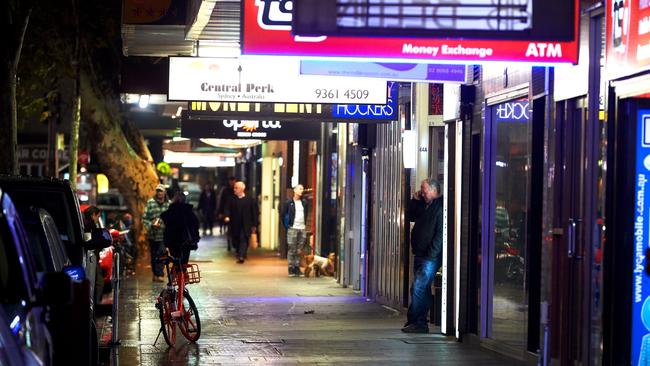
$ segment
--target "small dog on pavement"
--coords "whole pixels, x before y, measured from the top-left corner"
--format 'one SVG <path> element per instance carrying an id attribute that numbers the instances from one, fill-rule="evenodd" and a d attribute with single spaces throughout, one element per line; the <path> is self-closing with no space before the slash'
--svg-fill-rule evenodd
<path id="1" fill-rule="evenodd" d="M 317 255 L 309 255 L 305 256 L 306 263 L 306 267 L 304 273 L 304 277 L 310 277 L 313 271 L 315 277 L 319 277 L 320 275 L 329 276 L 333 276 L 335 271 L 336 254 L 333 252 L 326 257 L 322 257 Z"/>

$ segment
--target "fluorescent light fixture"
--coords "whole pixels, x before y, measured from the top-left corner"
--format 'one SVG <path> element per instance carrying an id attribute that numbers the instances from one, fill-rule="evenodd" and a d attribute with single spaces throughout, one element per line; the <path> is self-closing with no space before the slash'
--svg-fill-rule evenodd
<path id="1" fill-rule="evenodd" d="M 504 168 L 508 166 L 506 162 L 500 161 L 496 161 L 496 166 L 499 167 Z"/>
<path id="2" fill-rule="evenodd" d="M 190 153 L 176 152 L 168 150 L 164 150 L 164 161 L 170 164 L 182 164 L 183 167 L 235 167 L 235 159 L 232 157 L 226 157 L 221 154 L 209 153 Z"/>
<path id="3" fill-rule="evenodd" d="M 259 145 L 263 142 L 261 140 L 233 139 L 223 139 L 207 138 L 203 138 L 199 140 L 206 144 L 217 147 L 228 148 L 245 148 Z"/>
<path id="4" fill-rule="evenodd" d="M 402 134 L 403 158 L 404 168 L 411 169 L 416 168 L 417 164 L 418 153 L 418 149 L 417 132 L 414 130 L 405 130 Z"/>
<path id="5" fill-rule="evenodd" d="M 180 117 L 182 112 L 183 108 L 182 106 L 179 106 L 175 115 L 176 117 Z"/>
<path id="6" fill-rule="evenodd" d="M 149 104 L 150 95 L 146 94 L 141 94 L 143 95 L 140 95 L 139 101 L 138 103 L 140 108 L 144 109 L 145 107 L 146 109 Z"/>
<path id="7" fill-rule="evenodd" d="M 291 186 L 294 187 L 299 184 L 300 162 L 300 141 L 294 141 L 293 146 L 293 170 L 291 180 Z"/>
<path id="8" fill-rule="evenodd" d="M 178 137 L 173 137 L 172 140 L 174 142 L 185 141 L 189 140 L 188 138 Z"/>
<path id="9" fill-rule="evenodd" d="M 199 40 L 198 45 L 198 57 L 214 57 L 233 58 L 241 56 L 241 51 L 240 46 L 238 42 L 222 42 L 206 40 Z"/>

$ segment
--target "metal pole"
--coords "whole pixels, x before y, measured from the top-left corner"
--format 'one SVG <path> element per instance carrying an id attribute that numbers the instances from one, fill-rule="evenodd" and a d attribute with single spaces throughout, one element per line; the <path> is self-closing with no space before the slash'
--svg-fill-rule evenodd
<path id="1" fill-rule="evenodd" d="M 119 345 L 120 341 L 118 337 L 119 325 L 119 302 L 120 280 L 120 257 L 119 252 L 115 251 L 113 255 L 113 275 L 111 280 L 113 287 L 113 295 L 112 318 L 112 336 L 111 340 L 110 345 Z"/>

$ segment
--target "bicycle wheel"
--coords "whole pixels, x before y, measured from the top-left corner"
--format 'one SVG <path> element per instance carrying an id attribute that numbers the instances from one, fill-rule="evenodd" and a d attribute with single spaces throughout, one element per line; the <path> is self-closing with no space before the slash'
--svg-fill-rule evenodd
<path id="1" fill-rule="evenodd" d="M 199 339 L 201 331 L 201 325 L 198 311 L 195 304 L 188 291 L 184 291 L 183 296 L 183 314 L 179 322 L 179 328 L 186 339 L 192 342 L 196 342 Z"/>
<path id="2" fill-rule="evenodd" d="M 160 294 L 160 299 L 159 314 L 162 330 L 163 336 L 166 342 L 170 347 L 174 346 L 176 339 L 176 323 L 172 316 L 172 310 L 173 312 L 175 307 L 174 305 L 175 297 L 173 293 L 167 290 L 163 290 Z"/>

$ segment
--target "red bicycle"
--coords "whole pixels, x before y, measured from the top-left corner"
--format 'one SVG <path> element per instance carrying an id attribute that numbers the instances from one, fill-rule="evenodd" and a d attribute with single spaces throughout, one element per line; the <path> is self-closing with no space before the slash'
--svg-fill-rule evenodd
<path id="1" fill-rule="evenodd" d="M 166 266 L 168 277 L 168 282 L 165 289 L 162 290 L 156 301 L 155 305 L 158 310 L 161 324 L 161 328 L 154 344 L 156 343 L 161 332 L 168 346 L 174 346 L 176 339 L 176 329 L 178 328 L 185 338 L 191 342 L 195 342 L 199 339 L 201 332 L 201 326 L 199 314 L 196 306 L 188 290 L 184 285 L 189 284 L 200 283 L 200 272 L 197 264 L 188 264 L 182 265 L 180 259 L 167 254 L 156 259 Z"/>

